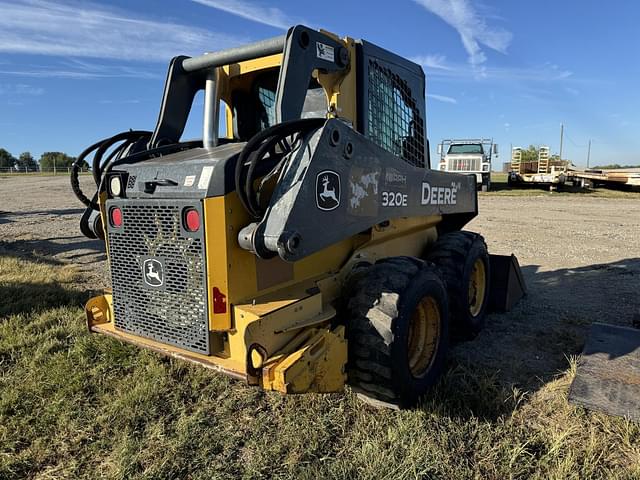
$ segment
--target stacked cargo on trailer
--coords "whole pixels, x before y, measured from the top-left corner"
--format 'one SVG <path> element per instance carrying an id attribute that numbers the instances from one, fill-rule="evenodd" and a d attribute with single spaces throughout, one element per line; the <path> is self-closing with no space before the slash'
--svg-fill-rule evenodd
<path id="1" fill-rule="evenodd" d="M 522 147 L 512 147 L 511 166 L 508 178 L 508 182 L 510 186 L 524 185 L 524 184 L 549 186 L 550 191 L 557 190 L 558 187 L 565 184 L 570 175 L 569 162 L 558 159 L 552 159 L 548 145 L 539 147 L 536 161 L 524 161 Z"/>

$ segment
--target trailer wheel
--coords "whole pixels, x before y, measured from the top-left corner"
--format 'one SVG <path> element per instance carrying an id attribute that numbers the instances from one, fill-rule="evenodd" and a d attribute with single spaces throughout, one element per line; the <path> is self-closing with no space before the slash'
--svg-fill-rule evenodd
<path id="1" fill-rule="evenodd" d="M 349 351 L 348 372 L 349 383 L 362 400 L 374 405 L 396 408 L 408 408 L 414 406 L 422 394 L 437 381 L 444 367 L 448 345 L 448 326 L 449 322 L 448 301 L 445 285 L 436 267 L 421 260 L 409 257 L 394 257 L 380 261 L 368 269 L 367 274 L 356 280 L 347 309 L 348 318 L 347 329 Z"/>
<path id="2" fill-rule="evenodd" d="M 467 339 L 472 338 L 480 332 L 484 325 L 490 290 L 490 263 L 486 245 L 483 237 L 476 233 L 465 231 L 456 231 L 441 236 L 433 246 L 428 253 L 427 259 L 437 265 L 442 272 L 447 286 L 451 316 L 455 332 L 459 337 Z"/>

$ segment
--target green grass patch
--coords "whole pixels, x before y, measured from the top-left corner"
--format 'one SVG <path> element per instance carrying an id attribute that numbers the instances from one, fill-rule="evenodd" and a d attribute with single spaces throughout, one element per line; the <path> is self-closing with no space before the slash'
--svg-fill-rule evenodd
<path id="1" fill-rule="evenodd" d="M 576 365 L 533 393 L 500 385 L 490 374 L 464 365 L 452 365 L 440 384 L 416 410 L 399 412 L 371 409 L 351 394 L 284 396 L 249 387 L 208 370 L 86 332 L 81 305 L 86 298 L 72 269 L 17 259 L 0 259 L 0 478 L 310 478 L 603 478 L 640 476 L 640 427 L 624 420 L 591 413 L 569 405 L 565 398 Z"/>

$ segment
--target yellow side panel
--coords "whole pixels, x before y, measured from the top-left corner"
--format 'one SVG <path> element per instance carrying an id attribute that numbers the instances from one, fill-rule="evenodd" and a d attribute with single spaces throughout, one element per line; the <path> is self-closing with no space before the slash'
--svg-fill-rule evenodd
<path id="1" fill-rule="evenodd" d="M 232 328 L 231 303 L 230 294 L 231 290 L 229 271 L 232 265 L 228 246 L 234 236 L 234 225 L 230 223 L 233 210 L 232 203 L 228 196 L 207 198 L 204 201 L 204 216 L 206 251 L 208 302 L 209 319 L 210 329 L 215 331 L 228 330 Z M 255 276 L 254 264 L 248 258 L 243 262 L 235 258 L 236 266 L 244 270 L 248 284 Z M 220 308 L 213 303 L 218 303 L 214 297 L 214 287 L 225 299 L 226 311 L 222 313 L 216 313 Z"/>
<path id="2" fill-rule="evenodd" d="M 239 247 L 237 239 L 238 232 L 251 222 L 236 194 L 232 192 L 223 197 L 212 197 L 204 200 L 206 254 L 208 293 L 208 304 L 210 315 L 210 328 L 215 331 L 228 330 L 233 328 L 231 306 L 251 302 L 259 296 L 294 285 L 303 281 L 339 270 L 354 250 L 354 237 L 348 238 L 295 263 L 286 262 L 278 257 L 267 261 L 260 259 L 253 254 Z M 215 287 L 225 297 L 226 313 L 216 313 L 212 291 Z"/>

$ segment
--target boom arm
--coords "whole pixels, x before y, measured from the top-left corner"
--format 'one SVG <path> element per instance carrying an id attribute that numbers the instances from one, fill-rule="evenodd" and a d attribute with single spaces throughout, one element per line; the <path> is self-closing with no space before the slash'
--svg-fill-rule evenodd
<path id="1" fill-rule="evenodd" d="M 322 249 L 342 239 L 394 218 L 448 214 L 441 228 L 446 230 L 460 228 L 477 214 L 477 198 L 474 178 L 416 167 L 381 148 L 339 120 L 331 119 L 322 127 L 307 136 L 285 166 L 265 214 L 260 222 L 251 224 L 240 232 L 239 239 L 240 245 L 262 257 L 278 254 L 283 260 L 296 261 Z"/>

